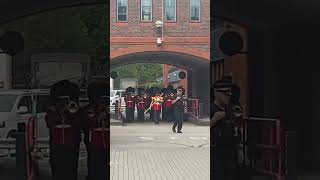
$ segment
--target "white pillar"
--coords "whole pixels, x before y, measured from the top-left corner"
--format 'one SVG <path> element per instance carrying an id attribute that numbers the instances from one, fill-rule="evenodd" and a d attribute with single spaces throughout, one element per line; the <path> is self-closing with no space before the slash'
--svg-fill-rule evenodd
<path id="1" fill-rule="evenodd" d="M 114 81 L 111 77 L 110 79 L 110 90 L 113 90 L 114 88 Z"/>
<path id="2" fill-rule="evenodd" d="M 2 50 L 0 50 L 0 89 L 11 89 L 11 56 L 2 52 Z"/>

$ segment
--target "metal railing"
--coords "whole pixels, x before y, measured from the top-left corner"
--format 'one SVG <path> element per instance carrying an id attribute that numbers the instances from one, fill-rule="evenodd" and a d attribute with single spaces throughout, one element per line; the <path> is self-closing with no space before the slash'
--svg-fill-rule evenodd
<path id="1" fill-rule="evenodd" d="M 200 112 L 199 99 L 188 99 L 188 115 L 195 117 L 198 119 L 200 118 Z"/>
<path id="2" fill-rule="evenodd" d="M 274 177 L 278 180 L 285 180 L 284 156 L 284 136 L 281 121 L 278 119 L 264 118 L 250 117 L 245 121 L 244 126 L 245 130 L 244 137 L 245 141 L 244 144 L 245 148 L 245 152 L 248 156 L 249 163 L 250 167 L 255 169 L 255 171 L 262 174 L 269 175 Z"/>

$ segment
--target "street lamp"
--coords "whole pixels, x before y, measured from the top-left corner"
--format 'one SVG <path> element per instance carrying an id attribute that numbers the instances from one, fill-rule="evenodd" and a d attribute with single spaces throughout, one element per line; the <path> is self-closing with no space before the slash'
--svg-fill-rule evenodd
<path id="1" fill-rule="evenodd" d="M 160 46 L 161 46 L 163 39 L 163 22 L 159 20 L 157 22 L 156 20 L 155 26 L 156 24 L 157 32 L 157 45 Z"/>

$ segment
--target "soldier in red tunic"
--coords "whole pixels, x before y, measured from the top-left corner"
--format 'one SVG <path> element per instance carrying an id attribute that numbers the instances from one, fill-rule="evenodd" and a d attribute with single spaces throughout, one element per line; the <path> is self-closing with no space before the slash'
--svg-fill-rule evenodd
<path id="1" fill-rule="evenodd" d="M 108 92 L 108 88 L 107 84 L 103 83 L 93 83 L 88 86 L 88 94 L 90 103 L 87 108 L 88 121 L 89 129 L 89 148 L 90 160 L 89 164 L 90 168 L 90 175 L 89 180 L 105 180 L 109 178 L 109 163 L 110 159 L 109 157 L 110 143 L 109 141 L 110 137 L 110 133 L 109 129 L 110 125 L 109 121 L 110 119 L 110 115 L 108 107 L 107 108 L 108 96 L 105 94 Z"/>
<path id="2" fill-rule="evenodd" d="M 124 99 L 126 104 L 126 122 L 133 122 L 134 118 L 135 103 L 135 99 L 134 90 L 132 87 L 128 87 L 126 90 L 126 95 Z"/>
<path id="3" fill-rule="evenodd" d="M 160 93 L 160 90 L 159 89 L 155 89 L 155 96 L 152 97 L 152 101 L 150 107 L 148 108 L 151 108 L 153 113 L 154 119 L 155 124 L 159 124 L 161 111 L 162 109 L 163 98 Z"/>
<path id="4" fill-rule="evenodd" d="M 166 116 L 166 120 L 169 122 L 173 121 L 173 106 L 172 102 L 174 99 L 174 94 L 172 90 L 168 89 L 167 88 L 167 93 L 164 99 L 164 107 Z"/>
<path id="5" fill-rule="evenodd" d="M 138 120 L 142 122 L 144 122 L 144 116 L 147 105 L 147 97 L 145 93 L 143 88 L 139 88 L 138 91 L 138 95 L 136 99 L 137 108 L 138 114 Z"/>
<path id="6" fill-rule="evenodd" d="M 45 120 L 50 133 L 50 162 L 52 170 L 52 180 L 77 180 L 77 169 L 79 153 L 79 147 L 81 139 L 80 129 L 81 113 L 79 113 L 77 102 L 80 94 L 80 90 L 75 85 L 68 81 L 63 81 L 54 85 L 50 92 L 53 103 L 49 109 L 45 117 Z"/>

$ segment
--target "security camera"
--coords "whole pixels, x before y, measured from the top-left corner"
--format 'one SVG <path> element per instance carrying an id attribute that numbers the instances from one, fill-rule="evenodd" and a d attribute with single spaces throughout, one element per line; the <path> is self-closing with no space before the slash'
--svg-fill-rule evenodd
<path id="1" fill-rule="evenodd" d="M 161 46 L 162 42 L 161 38 L 157 38 L 157 45 L 160 46 Z"/>

